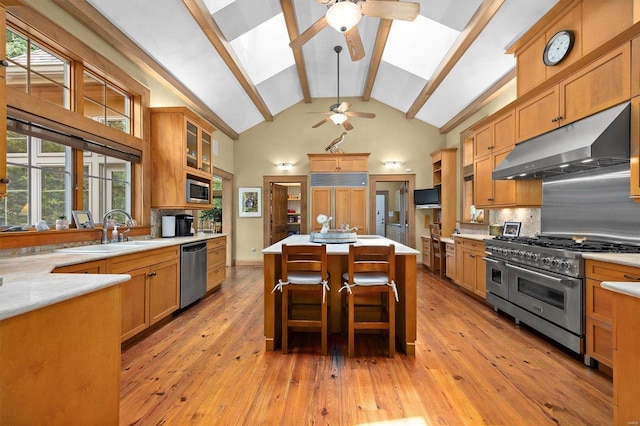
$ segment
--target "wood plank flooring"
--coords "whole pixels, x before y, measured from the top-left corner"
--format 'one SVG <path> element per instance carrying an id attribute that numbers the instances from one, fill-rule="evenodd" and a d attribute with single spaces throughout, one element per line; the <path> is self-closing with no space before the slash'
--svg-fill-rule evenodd
<path id="1" fill-rule="evenodd" d="M 120 425 L 301 425 L 306 424 L 383 425 L 613 425 L 612 379 L 582 364 L 581 358 L 546 340 L 525 326 L 516 326 L 512 319 L 465 293 L 456 286 L 418 267 L 418 338 L 415 358 L 398 353 L 393 359 L 385 358 L 385 339 L 374 335 L 356 336 L 358 358 L 346 358 L 346 336 L 330 336 L 328 356 L 318 356 L 319 333 L 294 333 L 291 339 L 291 353 L 265 352 L 263 336 L 262 267 L 239 266 L 228 269 L 228 276 L 221 289 L 174 318 L 169 324 L 123 350 L 122 359 Z"/>

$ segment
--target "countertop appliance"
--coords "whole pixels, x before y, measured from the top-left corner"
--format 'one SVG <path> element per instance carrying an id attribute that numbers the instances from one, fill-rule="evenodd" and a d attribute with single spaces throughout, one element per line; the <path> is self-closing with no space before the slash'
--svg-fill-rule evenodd
<path id="1" fill-rule="evenodd" d="M 640 246 L 621 243 L 564 237 L 545 236 L 531 237 L 507 237 L 500 236 L 485 240 L 486 258 L 486 267 L 487 302 L 494 306 L 496 311 L 500 310 L 514 317 L 517 323 L 523 322 L 573 351 L 580 354 L 584 353 L 585 319 L 584 304 L 584 284 L 585 268 L 581 253 L 586 252 L 605 252 L 640 253 Z M 585 357 L 585 364 L 591 365 L 591 360 Z"/>
<path id="2" fill-rule="evenodd" d="M 162 238 L 168 238 L 175 237 L 176 231 L 176 216 L 162 216 Z"/>
<path id="3" fill-rule="evenodd" d="M 194 219 L 192 215 L 182 214 L 178 214 L 180 215 L 176 215 L 175 230 L 175 236 L 193 236 L 193 233 L 191 231 L 193 220 Z"/>
<path id="4" fill-rule="evenodd" d="M 200 241 L 181 245 L 181 268 L 180 291 L 180 308 L 183 309 L 203 297 L 206 292 L 207 264 L 207 241 Z"/>

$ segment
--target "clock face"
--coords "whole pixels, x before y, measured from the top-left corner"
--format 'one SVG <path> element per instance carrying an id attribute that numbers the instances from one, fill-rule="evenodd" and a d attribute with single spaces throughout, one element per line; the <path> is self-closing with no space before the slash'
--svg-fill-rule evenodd
<path id="1" fill-rule="evenodd" d="M 568 54 L 573 46 L 574 40 L 573 32 L 567 30 L 563 30 L 555 34 L 548 42 L 545 47 L 543 54 L 543 60 L 546 66 L 553 66 L 561 62 Z"/>

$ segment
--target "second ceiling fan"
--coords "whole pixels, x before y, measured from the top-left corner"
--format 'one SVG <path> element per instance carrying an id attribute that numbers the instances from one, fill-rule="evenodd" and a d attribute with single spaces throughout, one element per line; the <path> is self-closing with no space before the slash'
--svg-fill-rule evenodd
<path id="1" fill-rule="evenodd" d="M 331 121 L 337 125 L 342 125 L 347 130 L 352 130 L 353 126 L 349 121 L 349 117 L 368 118 L 375 118 L 375 113 L 348 111 L 351 104 L 345 101 L 340 102 L 340 68 L 339 55 L 342 50 L 342 46 L 335 46 L 334 49 L 337 55 L 337 102 L 329 108 L 330 112 L 322 114 L 328 115 L 326 118 L 312 126 L 312 128 L 316 128 L 325 123 Z"/>
<path id="2" fill-rule="evenodd" d="M 364 48 L 357 25 L 363 15 L 385 19 L 397 19 L 409 21 L 413 21 L 419 13 L 420 7 L 419 3 L 411 2 L 400 2 L 377 0 L 314 0 L 317 2 L 326 5 L 328 9 L 325 16 L 319 19 L 290 43 L 291 48 L 300 48 L 328 25 L 345 34 L 345 38 L 352 60 L 357 61 L 365 56 Z"/>

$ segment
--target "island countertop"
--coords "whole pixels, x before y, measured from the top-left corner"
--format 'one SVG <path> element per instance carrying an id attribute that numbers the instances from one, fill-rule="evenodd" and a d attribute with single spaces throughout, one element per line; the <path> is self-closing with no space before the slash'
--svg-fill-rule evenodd
<path id="1" fill-rule="evenodd" d="M 358 241 L 351 244 L 360 245 L 381 245 L 386 246 L 394 243 L 396 255 L 418 255 L 420 252 L 414 249 L 387 238 L 376 235 L 358 235 Z M 314 244 L 321 245 L 318 243 L 312 243 L 308 234 L 306 235 L 292 235 L 262 250 L 262 254 L 281 254 L 283 244 L 291 245 Z M 350 243 L 338 243 L 336 244 L 326 244 L 327 248 L 327 254 L 332 255 L 348 255 Z"/>

